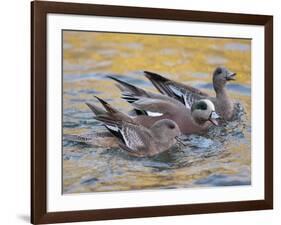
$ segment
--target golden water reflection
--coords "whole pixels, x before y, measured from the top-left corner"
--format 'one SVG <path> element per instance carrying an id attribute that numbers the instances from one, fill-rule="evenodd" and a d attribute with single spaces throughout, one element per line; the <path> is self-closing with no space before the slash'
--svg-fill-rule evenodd
<path id="1" fill-rule="evenodd" d="M 169 36 L 87 32 L 63 31 L 63 130 L 64 134 L 77 134 L 82 135 L 96 132 L 101 129 L 100 124 L 93 120 L 91 113 L 84 102 L 96 103 L 93 96 L 97 95 L 109 101 L 116 107 L 125 112 L 129 110 L 130 106 L 120 99 L 120 93 L 111 80 L 106 78 L 107 74 L 122 76 L 129 82 L 147 90 L 156 91 L 153 87 L 144 77 L 141 71 L 145 70 L 158 72 L 172 79 L 201 88 L 214 95 L 211 84 L 211 74 L 216 67 L 222 65 L 237 73 L 237 80 L 228 86 L 232 98 L 236 101 L 241 103 L 246 112 L 244 124 L 239 124 L 239 132 L 233 131 L 225 140 L 208 138 L 203 139 L 204 147 L 188 147 L 180 152 L 167 154 L 154 159 L 132 159 L 118 149 L 97 148 L 64 142 L 63 153 L 63 193 L 71 193 L 141 189 L 177 188 L 203 186 L 240 185 L 251 184 L 251 148 L 251 117 L 251 41 L 244 39 L 205 38 L 195 37 Z"/>

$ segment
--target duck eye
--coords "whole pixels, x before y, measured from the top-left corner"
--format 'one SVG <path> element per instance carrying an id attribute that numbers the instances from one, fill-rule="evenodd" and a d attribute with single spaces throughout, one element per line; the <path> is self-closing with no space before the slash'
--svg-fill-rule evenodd
<path id="1" fill-rule="evenodd" d="M 216 74 L 218 74 L 222 73 L 222 69 L 221 68 L 217 68 Z"/>
<path id="2" fill-rule="evenodd" d="M 171 129 L 174 129 L 175 127 L 175 125 L 174 124 L 170 124 L 167 126 Z"/>

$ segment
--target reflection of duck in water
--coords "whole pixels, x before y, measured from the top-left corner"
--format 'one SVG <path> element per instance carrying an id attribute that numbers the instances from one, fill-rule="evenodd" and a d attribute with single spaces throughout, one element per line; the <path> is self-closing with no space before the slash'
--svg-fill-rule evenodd
<path id="1" fill-rule="evenodd" d="M 72 134 L 64 134 L 63 137 L 64 141 L 72 142 L 89 145 L 94 147 L 111 148 L 118 148 L 119 146 L 118 141 L 112 134 L 107 131 L 99 131 L 99 132 L 84 134 L 80 135 Z"/>
<path id="2" fill-rule="evenodd" d="M 144 71 L 145 75 L 152 83 L 158 90 L 160 92 L 165 95 L 169 96 L 183 103 L 185 106 L 190 108 L 193 103 L 201 99 L 208 99 L 214 103 L 216 110 L 221 117 L 226 120 L 230 120 L 233 118 L 234 110 L 234 105 L 227 93 L 225 86 L 228 81 L 235 80 L 236 73 L 231 72 L 227 68 L 223 67 L 217 67 L 213 73 L 213 86 L 216 93 L 216 97 L 212 97 L 198 89 L 191 86 L 174 81 L 164 77 L 158 74 L 146 71 Z"/>
<path id="3" fill-rule="evenodd" d="M 215 106 L 210 100 L 206 99 L 202 99 L 198 101 L 192 103 L 192 106 L 187 108 L 185 105 L 173 98 L 160 94 L 149 92 L 120 80 L 114 77 L 109 77 L 117 82 L 117 86 L 122 92 L 122 98 L 128 101 L 135 109 L 136 116 L 132 118 L 134 122 L 136 122 L 148 128 L 155 122 L 161 119 L 168 119 L 172 120 L 177 123 L 180 129 L 183 134 L 200 134 L 206 132 L 211 124 L 218 125 L 217 119 L 219 118 L 215 111 Z"/>

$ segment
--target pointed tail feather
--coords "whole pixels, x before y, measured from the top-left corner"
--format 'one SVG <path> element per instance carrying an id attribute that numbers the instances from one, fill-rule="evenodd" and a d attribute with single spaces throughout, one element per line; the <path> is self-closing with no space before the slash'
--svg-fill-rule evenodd
<path id="1" fill-rule="evenodd" d="M 156 73 L 155 73 L 148 71 L 142 71 L 144 72 L 146 77 L 150 80 L 155 80 L 163 82 L 166 82 L 170 80 L 166 78 Z"/>
<path id="2" fill-rule="evenodd" d="M 128 115 L 119 111 L 108 103 L 102 99 L 96 96 L 95 96 L 103 106 L 106 109 L 104 110 L 99 110 L 101 109 L 97 107 L 88 103 L 86 104 L 95 112 L 99 109 L 98 113 L 96 113 L 96 115 L 95 119 L 99 120 L 103 119 L 103 117 L 109 118 L 114 121 L 123 121 L 127 122 L 132 123 L 134 122 L 132 118 Z"/>
<path id="3" fill-rule="evenodd" d="M 103 106 L 106 110 L 107 112 L 114 113 L 118 113 L 118 110 L 117 110 L 108 103 L 102 99 L 96 96 L 94 97 L 97 98 L 97 99 Z"/>
<path id="4" fill-rule="evenodd" d="M 107 114 L 104 114 L 94 117 L 95 119 L 104 123 L 104 124 L 120 127 L 122 126 L 122 121 L 115 117 L 110 114 L 106 113 Z"/>
<path id="5" fill-rule="evenodd" d="M 170 80 L 158 74 L 152 72 L 146 71 L 144 71 L 145 75 L 146 78 L 149 79 L 156 89 L 161 93 L 168 96 L 173 97 L 174 95 L 173 91 L 169 88 L 168 84 L 170 81 Z"/>
<path id="6" fill-rule="evenodd" d="M 92 111 L 96 116 L 102 114 L 106 113 L 106 111 L 97 106 L 93 105 L 89 103 L 85 103 Z"/>
<path id="7" fill-rule="evenodd" d="M 106 76 L 109 78 L 117 82 L 117 85 L 116 85 L 125 95 L 146 96 L 148 97 L 148 95 L 145 90 L 142 89 L 128 83 L 124 81 L 118 79 L 118 78 L 111 76 Z"/>

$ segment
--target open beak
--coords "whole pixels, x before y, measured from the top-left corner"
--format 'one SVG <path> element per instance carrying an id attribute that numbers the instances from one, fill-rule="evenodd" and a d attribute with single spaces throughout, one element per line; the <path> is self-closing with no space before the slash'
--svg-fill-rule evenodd
<path id="1" fill-rule="evenodd" d="M 216 126 L 218 126 L 219 125 L 217 119 L 221 117 L 214 111 L 212 111 L 211 115 L 210 113 L 209 121 Z"/>
<path id="2" fill-rule="evenodd" d="M 227 75 L 226 80 L 229 81 L 237 79 L 236 78 L 235 79 L 236 73 L 231 72 Z"/>

